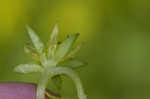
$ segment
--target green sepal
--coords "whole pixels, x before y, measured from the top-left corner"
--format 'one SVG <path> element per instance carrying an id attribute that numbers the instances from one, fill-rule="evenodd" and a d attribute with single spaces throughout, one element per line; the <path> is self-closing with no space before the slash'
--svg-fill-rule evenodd
<path id="1" fill-rule="evenodd" d="M 15 67 L 14 71 L 20 73 L 27 74 L 28 73 L 39 72 L 43 72 L 43 68 L 39 65 L 35 64 L 22 64 L 18 65 L 17 67 Z"/>
<path id="2" fill-rule="evenodd" d="M 59 62 L 65 57 L 73 45 L 79 35 L 78 33 L 76 34 L 71 35 L 71 36 L 60 44 L 56 50 L 56 52 L 53 58 L 54 61 L 58 63 Z"/>

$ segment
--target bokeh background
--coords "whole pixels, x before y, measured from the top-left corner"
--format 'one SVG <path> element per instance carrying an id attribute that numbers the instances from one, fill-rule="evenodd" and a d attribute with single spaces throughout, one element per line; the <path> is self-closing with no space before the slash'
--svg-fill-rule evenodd
<path id="1" fill-rule="evenodd" d="M 84 87 L 88 96 L 88 99 L 149 99 L 150 97 L 150 0 L 0 0 L 0 82 L 8 82 L 13 81 L 30 82 L 37 83 L 38 81 L 39 74 L 32 74 L 26 75 L 18 74 L 13 72 L 13 68 L 17 65 L 23 63 L 29 63 L 33 61 L 24 53 L 24 45 L 26 41 L 30 41 L 25 27 L 28 23 L 37 33 L 45 43 L 48 39 L 54 25 L 58 20 L 60 32 L 60 39 L 64 39 L 68 34 L 73 33 L 79 32 L 81 34 L 78 42 L 85 42 L 85 45 L 82 49 L 79 54 L 80 58 L 88 62 L 88 66 L 85 67 L 79 70 L 79 74 L 83 82 Z M 70 97 L 74 96 L 76 91 L 72 83 L 68 78 L 64 78 L 65 80 L 63 84 L 64 86 L 62 93 L 64 96 L 68 96 Z M 52 90 L 56 90 L 51 83 L 47 86 Z"/>

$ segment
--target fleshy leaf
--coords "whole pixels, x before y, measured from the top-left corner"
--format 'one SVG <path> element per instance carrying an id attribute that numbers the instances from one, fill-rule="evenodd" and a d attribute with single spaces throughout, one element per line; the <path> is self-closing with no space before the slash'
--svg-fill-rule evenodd
<path id="1" fill-rule="evenodd" d="M 77 69 L 86 65 L 87 65 L 87 62 L 82 61 L 80 60 L 74 59 L 71 59 L 67 60 L 67 62 L 61 63 L 60 64 L 61 66 L 65 66 L 75 69 Z"/>
<path id="2" fill-rule="evenodd" d="M 38 72 L 42 72 L 43 70 L 43 69 L 40 65 L 34 64 L 20 64 L 22 65 L 18 65 L 14 70 L 16 72 L 27 74 L 26 73 Z"/>
<path id="3" fill-rule="evenodd" d="M 43 50 L 44 45 L 41 41 L 40 39 L 34 31 L 33 29 L 28 26 L 27 27 L 28 33 L 33 43 L 33 44 L 35 47 L 37 51 L 37 52 L 41 54 Z"/>
<path id="4" fill-rule="evenodd" d="M 57 49 L 56 48 L 56 52 L 53 58 L 55 62 L 59 62 L 63 59 L 61 58 L 64 58 L 71 48 L 79 35 L 78 33 L 76 34 L 74 34 L 72 35 L 59 45 Z"/>
<path id="5" fill-rule="evenodd" d="M 50 42 L 52 42 L 57 43 L 58 31 L 59 33 L 58 26 L 58 25 L 57 22 L 54 28 L 50 37 Z"/>
<path id="6" fill-rule="evenodd" d="M 57 22 L 51 34 L 48 46 L 48 56 L 50 57 L 54 55 L 54 51 L 56 50 L 57 43 L 58 31 L 59 33 L 58 29 L 58 25 Z"/>

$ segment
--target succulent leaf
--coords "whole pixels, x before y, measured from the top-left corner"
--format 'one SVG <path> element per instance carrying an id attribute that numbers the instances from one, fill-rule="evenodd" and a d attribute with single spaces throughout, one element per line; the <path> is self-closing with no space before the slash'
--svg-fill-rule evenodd
<path id="1" fill-rule="evenodd" d="M 58 32 L 59 34 L 58 25 L 56 22 L 56 25 L 55 25 L 50 37 L 50 42 L 52 42 L 56 43 L 57 42 Z"/>
<path id="2" fill-rule="evenodd" d="M 70 59 L 63 63 L 60 63 L 60 66 L 64 66 L 69 67 L 73 69 L 77 69 L 82 67 L 88 64 L 86 63 L 88 62 L 86 62 L 79 60 L 72 58 L 74 59 Z"/>
<path id="3" fill-rule="evenodd" d="M 56 50 L 57 43 L 57 39 L 59 31 L 58 28 L 58 24 L 56 22 L 56 25 L 55 25 L 53 30 L 51 34 L 48 46 L 48 56 L 51 57 L 54 55 L 54 51 Z"/>
<path id="4" fill-rule="evenodd" d="M 39 65 L 35 64 L 20 64 L 22 65 L 18 65 L 14 70 L 15 72 L 22 73 L 26 74 L 26 73 L 39 72 L 43 72 L 43 68 Z"/>
<path id="5" fill-rule="evenodd" d="M 27 30 L 30 37 L 33 43 L 33 44 L 35 47 L 38 53 L 41 54 L 43 50 L 44 45 L 41 41 L 39 37 L 37 35 L 33 29 L 28 26 L 27 25 Z"/>
<path id="6" fill-rule="evenodd" d="M 53 57 L 54 61 L 58 63 L 59 62 L 65 57 L 73 45 L 79 35 L 78 33 L 76 34 L 74 34 L 70 36 L 70 37 L 60 44 L 56 50 L 55 56 Z"/>

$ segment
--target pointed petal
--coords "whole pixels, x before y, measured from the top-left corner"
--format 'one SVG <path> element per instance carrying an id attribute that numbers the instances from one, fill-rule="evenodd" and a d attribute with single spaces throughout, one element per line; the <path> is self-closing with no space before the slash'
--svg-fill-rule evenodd
<path id="1" fill-rule="evenodd" d="M 37 52 L 41 54 L 43 50 L 44 45 L 41 41 L 40 39 L 36 34 L 33 29 L 31 29 L 28 25 L 27 27 L 28 33 L 33 43 L 33 44 L 35 47 L 37 51 Z"/>
<path id="2" fill-rule="evenodd" d="M 69 51 L 70 49 L 73 45 L 79 35 L 80 34 L 74 34 L 71 36 L 59 45 L 53 58 L 55 62 L 58 62 L 62 60 L 62 58 L 64 58 Z"/>
<path id="3" fill-rule="evenodd" d="M 43 69 L 40 65 L 34 64 L 20 64 L 22 65 L 18 65 L 14 70 L 16 72 L 27 74 L 26 73 L 38 72 L 42 72 L 43 70 Z"/>

